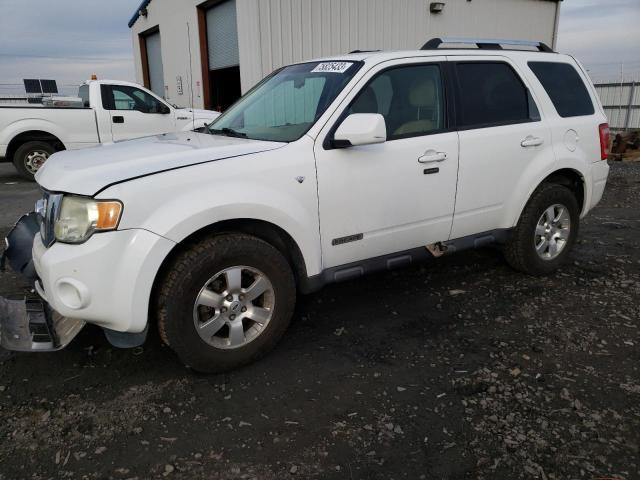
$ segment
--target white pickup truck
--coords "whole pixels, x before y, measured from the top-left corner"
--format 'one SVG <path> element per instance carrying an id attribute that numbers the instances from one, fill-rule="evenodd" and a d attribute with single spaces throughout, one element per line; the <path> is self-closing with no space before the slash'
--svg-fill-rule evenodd
<path id="1" fill-rule="evenodd" d="M 220 113 L 212 111 L 176 108 L 138 84 L 120 81 L 102 80 L 90 80 L 79 86 L 78 96 L 81 100 L 78 106 L 57 106 L 49 107 L 37 104 L 21 105 L 0 105 L 0 161 L 12 161 L 20 174 L 28 179 L 32 179 L 37 171 L 52 153 L 62 150 L 71 150 L 157 134 L 193 130 L 215 119 Z"/>

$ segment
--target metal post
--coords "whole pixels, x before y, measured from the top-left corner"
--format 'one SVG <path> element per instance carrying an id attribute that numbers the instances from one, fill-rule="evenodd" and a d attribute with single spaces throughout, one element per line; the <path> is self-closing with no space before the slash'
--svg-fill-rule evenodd
<path id="1" fill-rule="evenodd" d="M 624 130 L 627 131 L 630 129 L 630 125 L 632 114 L 632 108 L 634 96 L 635 94 L 636 82 L 632 80 L 630 87 L 630 92 L 627 107 L 626 117 L 625 121 Z"/>

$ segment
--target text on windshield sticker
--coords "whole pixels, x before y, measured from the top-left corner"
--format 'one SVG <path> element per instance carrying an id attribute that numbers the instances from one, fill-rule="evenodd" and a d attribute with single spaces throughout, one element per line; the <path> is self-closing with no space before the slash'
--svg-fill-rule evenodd
<path id="1" fill-rule="evenodd" d="M 343 73 L 353 64 L 350 62 L 324 62 L 319 64 L 313 69 L 311 73 Z"/>

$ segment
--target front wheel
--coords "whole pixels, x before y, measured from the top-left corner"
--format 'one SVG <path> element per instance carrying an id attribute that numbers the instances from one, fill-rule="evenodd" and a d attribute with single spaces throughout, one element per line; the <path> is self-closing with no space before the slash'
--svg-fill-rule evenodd
<path id="1" fill-rule="evenodd" d="M 544 275 L 554 272 L 565 262 L 568 257 L 577 237 L 579 226 L 579 207 L 575 195 L 568 188 L 557 184 L 544 184 L 535 191 L 525 208 L 511 238 L 507 243 L 504 250 L 506 260 L 513 268 L 532 275 Z"/>
<path id="2" fill-rule="evenodd" d="M 198 371 L 206 373 L 226 371 L 254 361 L 273 348 L 289 325 L 294 309 L 296 293 L 294 277 L 288 262 L 278 250 L 260 239 L 245 234 L 225 234 L 206 238 L 190 246 L 177 255 L 162 281 L 156 301 L 159 331 L 162 338 L 178 355 L 185 364 Z"/>
<path id="3" fill-rule="evenodd" d="M 41 141 L 29 141 L 17 148 L 13 157 L 13 163 L 20 175 L 26 179 L 33 181 L 36 173 L 48 159 L 56 150 L 51 144 Z"/>

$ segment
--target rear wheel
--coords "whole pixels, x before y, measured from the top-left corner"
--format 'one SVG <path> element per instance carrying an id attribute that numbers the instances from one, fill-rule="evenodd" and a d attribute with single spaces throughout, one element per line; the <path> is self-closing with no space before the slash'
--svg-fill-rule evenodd
<path id="1" fill-rule="evenodd" d="M 41 167 L 56 150 L 51 144 L 41 141 L 29 141 L 18 147 L 13 156 L 13 163 L 20 175 L 29 180 L 34 180 L 34 176 Z"/>
<path id="2" fill-rule="evenodd" d="M 504 249 L 506 260 L 513 268 L 532 275 L 542 275 L 551 273 L 558 269 L 567 259 L 577 237 L 579 225 L 579 206 L 574 194 L 566 187 L 556 184 L 544 184 L 536 190 L 527 204 L 515 229 L 512 237 L 506 245 Z"/>
<path id="3" fill-rule="evenodd" d="M 176 257 L 162 282 L 156 302 L 159 329 L 162 339 L 176 352 L 183 362 L 197 371 L 209 373 L 230 370 L 255 360 L 273 348 L 289 325 L 293 313 L 296 292 L 293 274 L 287 261 L 277 249 L 260 239 L 245 234 L 225 234 L 204 239 L 186 249 Z"/>

